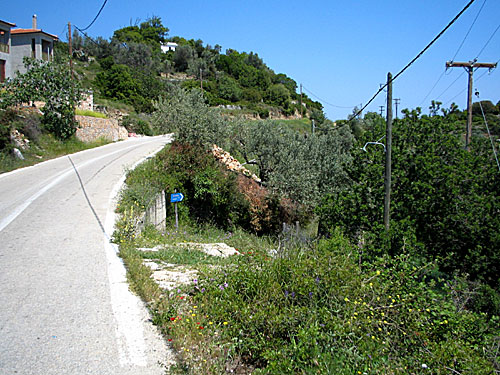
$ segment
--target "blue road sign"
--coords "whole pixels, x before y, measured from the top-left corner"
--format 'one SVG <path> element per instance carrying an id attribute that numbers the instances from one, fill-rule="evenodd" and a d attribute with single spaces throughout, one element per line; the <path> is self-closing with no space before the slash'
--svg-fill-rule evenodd
<path id="1" fill-rule="evenodd" d="M 175 193 L 171 194 L 171 203 L 175 203 L 180 202 L 184 199 L 184 195 L 181 193 Z"/>

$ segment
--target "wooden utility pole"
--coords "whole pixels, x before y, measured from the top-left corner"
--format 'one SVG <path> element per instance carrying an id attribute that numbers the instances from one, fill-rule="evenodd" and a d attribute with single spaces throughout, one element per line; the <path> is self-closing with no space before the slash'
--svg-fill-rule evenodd
<path id="1" fill-rule="evenodd" d="M 387 232 L 390 228 L 390 206 L 391 184 L 391 172 L 392 174 L 391 165 L 392 141 L 392 124 L 393 120 L 392 107 L 392 75 L 389 71 L 387 78 L 387 112 L 386 135 L 386 153 L 385 176 L 385 188 L 384 211 L 384 225 Z"/>
<path id="2" fill-rule="evenodd" d="M 380 107 L 379 105 L 380 111 L 380 116 L 383 116 L 383 113 L 385 108 L 382 104 Z"/>
<path id="3" fill-rule="evenodd" d="M 470 145 L 472 130 L 472 99 L 473 79 L 473 75 L 474 69 L 483 68 L 487 68 L 491 69 L 496 68 L 497 64 L 495 63 L 480 63 L 476 60 L 468 62 L 456 62 L 450 61 L 446 62 L 446 68 L 455 67 L 463 67 L 468 73 L 468 90 L 467 113 L 467 117 L 466 140 L 466 147 L 467 151 L 470 151 Z"/>
<path id="4" fill-rule="evenodd" d="M 396 119 L 398 119 L 398 106 L 400 102 L 400 99 L 399 98 L 395 98 L 394 101 L 396 109 Z"/>
<path id="5" fill-rule="evenodd" d="M 302 119 L 302 84 L 300 84 L 300 115 Z"/>
<path id="6" fill-rule="evenodd" d="M 73 67 L 72 62 L 72 37 L 71 24 L 72 23 L 68 22 L 68 34 L 69 52 L 69 61 L 71 74 L 71 78 L 74 79 Z"/>

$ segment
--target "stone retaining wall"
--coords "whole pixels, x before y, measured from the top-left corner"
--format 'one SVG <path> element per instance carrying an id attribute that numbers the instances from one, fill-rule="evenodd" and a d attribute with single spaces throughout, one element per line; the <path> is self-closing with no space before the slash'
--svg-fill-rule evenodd
<path id="1" fill-rule="evenodd" d="M 76 132 L 76 137 L 85 142 L 91 142 L 100 138 L 104 138 L 111 141 L 116 141 L 126 139 L 128 138 L 128 131 L 123 127 L 118 125 L 118 121 L 114 119 L 105 119 L 87 116 L 75 115 L 76 119 L 80 126 Z"/>

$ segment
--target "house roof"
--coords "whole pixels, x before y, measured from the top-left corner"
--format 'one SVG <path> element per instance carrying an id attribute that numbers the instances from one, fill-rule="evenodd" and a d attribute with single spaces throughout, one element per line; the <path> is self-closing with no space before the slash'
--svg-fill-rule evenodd
<path id="1" fill-rule="evenodd" d="M 7 25 L 11 27 L 15 27 L 16 25 L 16 24 L 1 20 L 0 19 L 0 23 L 6 24 Z"/>
<path id="2" fill-rule="evenodd" d="M 55 35 L 50 34 L 41 30 L 42 29 L 15 29 L 10 31 L 12 36 L 24 34 L 40 33 L 45 35 L 55 40 L 58 40 L 58 37 Z"/>

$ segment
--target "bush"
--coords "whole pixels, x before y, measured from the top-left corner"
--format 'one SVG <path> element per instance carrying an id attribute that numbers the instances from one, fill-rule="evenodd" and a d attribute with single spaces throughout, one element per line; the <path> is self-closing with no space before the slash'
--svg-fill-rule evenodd
<path id="1" fill-rule="evenodd" d="M 82 91 L 78 82 L 70 78 L 69 69 L 64 65 L 60 65 L 50 62 L 44 62 L 40 60 L 25 58 L 24 62 L 27 72 L 22 74 L 18 74 L 13 80 L 8 81 L 5 85 L 5 91 L 1 92 L 2 99 L 0 103 L 3 108 L 13 105 L 25 103 L 38 100 L 47 102 L 42 110 L 43 118 L 42 122 L 47 130 L 51 132 L 61 140 L 65 140 L 71 137 L 76 131 L 78 125 L 74 118 L 74 108 L 81 98 Z"/>
<path id="2" fill-rule="evenodd" d="M 462 124 L 459 130 L 453 119 L 436 116 L 419 118 L 417 114 L 407 112 L 406 118 L 395 123 L 393 130 L 391 214 L 391 227 L 406 223 L 412 230 L 417 241 L 422 244 L 422 255 L 430 259 L 438 258 L 441 270 L 451 276 L 454 272 L 468 273 L 472 280 L 485 282 L 494 288 L 498 288 L 498 275 L 500 271 L 500 255 L 494 249 L 500 248 L 500 237 L 496 228 L 500 227 L 498 170 L 488 141 L 479 137 L 473 137 L 471 152 L 465 151 L 460 137 Z M 384 165 L 385 155 L 381 149 L 368 148 L 368 153 L 361 150 L 365 142 L 380 138 L 380 130 L 372 130 L 366 132 L 352 150 L 353 159 L 357 161 L 348 170 L 351 183 L 345 188 L 326 197 L 319 211 L 323 228 L 332 229 L 341 226 L 353 241 L 363 241 L 367 233 L 378 235 L 383 218 L 384 186 Z M 393 253 L 399 251 L 399 247 L 392 249 Z"/>
<path id="3" fill-rule="evenodd" d="M 273 260 L 266 252 L 258 250 L 243 253 L 226 267 L 206 270 L 188 290 L 190 302 L 172 304 L 169 314 L 177 319 L 167 319 L 164 328 L 174 337 L 177 332 L 192 331 L 203 336 L 204 348 L 227 348 L 227 358 L 236 373 L 250 366 L 256 374 L 307 374 L 320 373 L 343 374 L 365 373 L 376 374 L 398 374 L 419 373 L 426 369 L 432 373 L 488 374 L 494 372 L 498 354 L 493 353 L 498 337 L 498 319 L 465 311 L 457 311 L 449 293 L 426 281 L 436 265 L 415 263 L 410 255 L 401 255 L 395 258 L 381 257 L 363 264 L 357 249 L 336 232 L 329 241 L 321 241 L 317 246 L 280 253 Z M 197 317 L 191 324 L 189 310 Z M 217 355 L 215 351 L 204 355 Z"/>
<path id="4" fill-rule="evenodd" d="M 11 147 L 10 134 L 12 127 L 12 123 L 16 120 L 17 116 L 17 112 L 12 109 L 0 109 L 0 150 L 9 150 Z"/>

